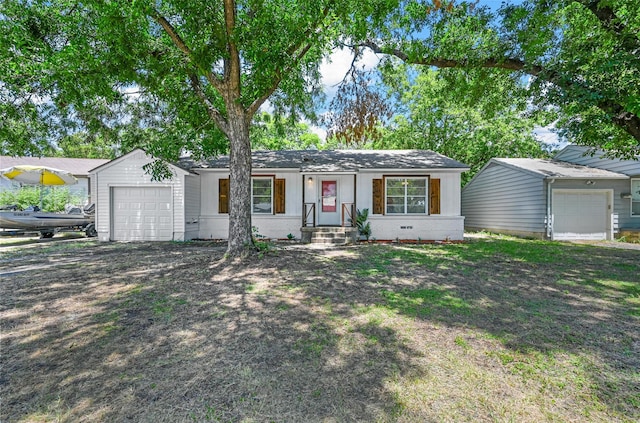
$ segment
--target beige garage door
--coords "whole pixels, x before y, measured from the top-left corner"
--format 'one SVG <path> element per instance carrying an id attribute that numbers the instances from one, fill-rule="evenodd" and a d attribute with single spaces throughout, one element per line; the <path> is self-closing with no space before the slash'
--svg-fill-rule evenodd
<path id="1" fill-rule="evenodd" d="M 171 196 L 171 189 L 167 187 L 113 187 L 112 192 L 112 240 L 121 241 L 162 241 L 173 240 L 173 216 Z"/>
<path id="2" fill-rule="evenodd" d="M 553 239 L 558 240 L 603 240 L 607 239 L 609 220 L 607 192 L 564 191 L 554 190 L 552 202 L 553 212 Z"/>

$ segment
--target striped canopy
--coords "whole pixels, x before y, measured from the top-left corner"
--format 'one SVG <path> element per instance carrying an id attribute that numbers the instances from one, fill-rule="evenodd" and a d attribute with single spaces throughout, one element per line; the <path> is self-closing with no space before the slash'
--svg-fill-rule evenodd
<path id="1" fill-rule="evenodd" d="M 0 175 L 14 181 L 30 185 L 42 185 L 46 186 L 63 185 L 72 185 L 78 182 L 76 178 L 71 173 L 66 171 L 43 166 L 25 165 L 18 165 L 12 167 L 0 170 Z"/>

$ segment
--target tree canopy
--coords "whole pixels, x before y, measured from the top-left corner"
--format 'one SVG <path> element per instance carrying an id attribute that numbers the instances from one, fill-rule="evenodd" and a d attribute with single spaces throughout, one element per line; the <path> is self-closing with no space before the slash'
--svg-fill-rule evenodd
<path id="1" fill-rule="evenodd" d="M 551 146 L 547 146 L 535 137 L 534 130 L 537 125 L 544 124 L 550 118 L 547 113 L 531 110 L 528 105 L 528 90 L 524 83 L 512 73 L 499 69 L 434 69 L 405 65 L 384 68 L 382 77 L 397 113 L 391 123 L 384 128 L 382 137 L 373 143 L 372 148 L 430 149 L 458 160 L 470 166 L 471 170 L 462 174 L 463 184 L 493 157 L 548 157 Z"/>
<path id="2" fill-rule="evenodd" d="M 506 2 L 495 12 L 476 3 L 432 0 L 425 2 L 408 2 L 387 31 L 377 33 L 359 47 L 366 46 L 377 52 L 397 57 L 407 63 L 440 68 L 501 68 L 529 78 L 533 95 L 531 106 L 543 109 L 556 108 L 559 114 L 557 126 L 571 142 L 603 149 L 611 156 L 629 158 L 640 155 L 640 9 L 636 0 L 526 0 L 517 5 Z"/>

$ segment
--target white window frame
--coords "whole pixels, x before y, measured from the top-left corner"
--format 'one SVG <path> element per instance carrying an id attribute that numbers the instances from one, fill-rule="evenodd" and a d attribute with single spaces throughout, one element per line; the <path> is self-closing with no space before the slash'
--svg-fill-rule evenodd
<path id="1" fill-rule="evenodd" d="M 252 177 L 251 182 L 251 214 L 257 214 L 262 215 L 266 214 L 270 215 L 274 213 L 274 177 Z M 264 195 L 256 195 L 254 191 L 255 186 L 254 183 L 259 180 L 260 181 L 269 181 L 270 198 L 269 201 L 270 206 L 268 211 L 256 211 L 255 206 L 255 197 L 267 197 Z M 260 204 L 266 204 L 265 202 Z"/>
<path id="2" fill-rule="evenodd" d="M 414 215 L 420 216 L 423 215 L 429 215 L 429 185 L 430 181 L 428 176 L 385 176 L 384 208 L 385 214 L 391 216 Z M 424 196 L 424 212 L 408 212 L 408 207 L 407 200 L 410 196 L 407 192 L 408 187 L 407 180 L 423 180 L 425 185 Z M 388 202 L 389 196 L 388 191 L 388 182 L 391 180 L 402 180 L 405 188 L 403 196 L 404 200 L 403 208 L 404 212 L 399 213 L 390 211 Z M 412 195 L 415 197 L 422 197 L 420 196 Z"/>
<path id="3" fill-rule="evenodd" d="M 636 218 L 640 218 L 640 178 L 632 178 L 630 182 L 631 191 L 630 208 L 630 216 Z M 634 204 L 638 212 L 634 214 Z"/>

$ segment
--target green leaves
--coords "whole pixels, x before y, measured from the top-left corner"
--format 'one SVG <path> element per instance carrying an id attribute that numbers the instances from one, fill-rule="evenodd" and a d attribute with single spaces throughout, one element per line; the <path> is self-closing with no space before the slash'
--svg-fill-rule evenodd
<path id="1" fill-rule="evenodd" d="M 458 160 L 469 165 L 472 171 L 463 174 L 463 183 L 467 181 L 492 157 L 544 157 L 547 153 L 545 147 L 535 137 L 533 132 L 536 125 L 544 123 L 547 116 L 529 110 L 526 80 L 521 79 L 507 71 L 496 69 L 450 69 L 436 70 L 406 66 L 385 69 L 383 78 L 396 102 L 395 109 L 401 111 L 380 141 L 374 144 L 376 148 L 430 149 Z"/>

